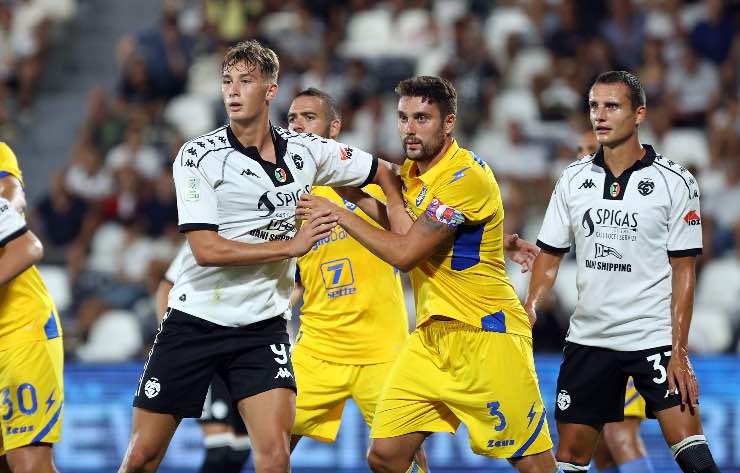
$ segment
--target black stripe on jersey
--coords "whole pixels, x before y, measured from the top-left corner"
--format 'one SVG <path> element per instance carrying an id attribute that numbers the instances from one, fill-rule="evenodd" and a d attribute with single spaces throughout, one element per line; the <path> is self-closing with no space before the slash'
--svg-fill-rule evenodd
<path id="1" fill-rule="evenodd" d="M 604 150 L 602 145 L 595 154 L 594 164 L 603 168 L 606 174 L 603 185 L 603 191 L 602 198 L 606 200 L 623 200 L 628 183 L 632 173 L 640 169 L 651 166 L 655 161 L 656 154 L 651 145 L 642 145 L 645 150 L 643 157 L 635 162 L 618 177 L 614 176 L 611 170 L 605 163 Z"/>
<path id="2" fill-rule="evenodd" d="M 0 247 L 4 247 L 5 245 L 21 236 L 27 232 L 28 230 L 27 226 L 24 225 L 23 227 L 7 236 L 4 240 L 0 240 Z"/>
<path id="3" fill-rule="evenodd" d="M 215 224 L 203 223 L 190 223 L 184 224 L 178 226 L 179 232 L 183 233 L 200 230 L 218 231 L 219 226 Z"/>
<path id="4" fill-rule="evenodd" d="M 657 166 L 661 167 L 681 177 L 689 192 L 689 198 L 693 198 L 694 197 L 694 193 L 693 193 L 689 184 L 683 176 L 678 172 L 674 170 L 669 167 L 664 165 L 657 162 L 652 163 Z"/>
<path id="5" fill-rule="evenodd" d="M 551 246 L 537 239 L 536 244 L 536 245 L 543 250 L 549 253 L 562 254 L 567 253 L 570 251 L 570 247 L 564 248 L 559 248 Z"/>
<path id="6" fill-rule="evenodd" d="M 669 257 L 681 257 L 694 256 L 698 256 L 702 254 L 702 248 L 693 248 L 695 249 L 673 250 L 669 250 L 667 253 Z"/>
<path id="7" fill-rule="evenodd" d="M 593 154 L 589 156 L 591 157 L 586 157 L 579 160 L 567 166 L 565 169 L 576 166 L 580 165 L 584 165 L 593 162 L 595 159 L 595 154 Z M 584 159 L 588 159 L 586 160 L 584 162 Z"/>
<path id="8" fill-rule="evenodd" d="M 368 177 L 365 180 L 359 187 L 363 187 L 371 183 L 374 179 L 377 172 L 378 165 L 378 161 L 377 157 L 373 156 L 372 157 L 372 161 L 371 166 Z"/>
<path id="9" fill-rule="evenodd" d="M 207 151 L 201 156 L 199 158 L 196 164 L 196 167 L 198 167 L 203 159 L 209 154 L 209 153 L 223 150 L 232 148 L 230 147 L 232 146 L 221 147 L 223 148 L 212 149 Z"/>

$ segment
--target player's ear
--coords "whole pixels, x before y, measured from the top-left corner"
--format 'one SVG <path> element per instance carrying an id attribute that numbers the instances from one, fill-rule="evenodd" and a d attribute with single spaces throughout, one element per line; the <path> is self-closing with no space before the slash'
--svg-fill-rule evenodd
<path id="1" fill-rule="evenodd" d="M 277 96 L 278 86 L 277 84 L 268 84 L 265 98 L 268 102 L 272 100 Z"/>
<path id="2" fill-rule="evenodd" d="M 330 131 L 329 137 L 333 139 L 337 139 L 336 138 L 339 134 L 341 130 L 341 120 L 339 119 L 335 119 L 330 122 L 329 133 Z"/>
<path id="3" fill-rule="evenodd" d="M 456 116 L 453 114 L 448 114 L 445 118 L 444 120 L 443 127 L 445 134 L 449 134 L 448 135 L 452 133 L 455 127 L 456 121 Z"/>
<path id="4" fill-rule="evenodd" d="M 639 106 L 636 111 L 636 124 L 637 126 L 641 125 L 643 121 L 647 118 L 647 110 L 645 106 L 643 105 L 644 106 Z"/>

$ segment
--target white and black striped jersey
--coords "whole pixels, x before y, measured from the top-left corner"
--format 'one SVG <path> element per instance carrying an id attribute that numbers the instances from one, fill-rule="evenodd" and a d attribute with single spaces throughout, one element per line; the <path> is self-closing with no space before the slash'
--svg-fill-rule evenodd
<path id="1" fill-rule="evenodd" d="M 578 299 L 566 340 L 575 343 L 624 351 L 632 351 L 671 345 L 671 268 L 668 257 L 699 255 L 702 248 L 702 238 L 698 184 L 686 168 L 656 153 L 650 145 L 644 145 L 645 156 L 617 178 L 604 164 L 603 149 L 568 166 L 555 186 L 538 239 L 538 246 L 550 252 L 568 252 L 574 241 L 578 265 L 577 279 Z"/>
<path id="2" fill-rule="evenodd" d="M 263 160 L 255 147 L 246 148 L 238 140 L 229 127 L 224 126 L 184 144 L 173 164 L 180 231 L 214 230 L 223 238 L 253 244 L 269 241 L 290 239 L 296 234 L 295 209 L 301 195 L 310 191 L 312 185 L 345 186 L 364 186 L 373 179 L 377 168 L 377 160 L 367 152 L 310 134 L 297 134 L 281 128 L 269 127 L 276 152 L 276 164 Z M 294 284 L 295 262 L 293 258 L 273 263 L 236 267 L 202 267 L 197 264 L 188 245 L 169 297 L 168 306 L 223 326 L 242 326 L 277 316 L 290 317 L 289 297 Z"/>

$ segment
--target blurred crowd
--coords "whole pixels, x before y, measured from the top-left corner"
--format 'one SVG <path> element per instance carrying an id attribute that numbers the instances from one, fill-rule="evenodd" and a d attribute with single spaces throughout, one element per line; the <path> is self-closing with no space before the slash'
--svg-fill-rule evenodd
<path id="1" fill-rule="evenodd" d="M 161 16 L 150 26 L 120 39 L 116 53 L 120 74 L 116 90 L 95 89 L 89 93 L 86 116 L 67 164 L 52 176 L 47 196 L 35 205 L 30 218 L 47 245 L 46 276 L 58 293 L 71 355 L 84 360 L 125 359 L 141 355 L 155 328 L 151 297 L 180 241 L 170 164 L 181 143 L 226 121 L 220 98 L 220 62 L 225 50 L 240 39 L 257 38 L 275 49 L 281 60 L 279 97 L 272 105 L 272 123 L 282 125 L 294 93 L 311 85 L 327 91 L 339 101 L 343 119 L 342 141 L 387 157 L 402 152 L 397 134 L 394 87 L 399 80 L 415 74 L 438 74 L 453 80 L 459 94 L 457 139 L 490 164 L 502 189 L 506 213 L 506 230 L 534 241 L 554 183 L 563 167 L 574 158 L 578 136 L 588 128 L 586 94 L 593 79 L 602 71 L 625 68 L 639 75 L 648 95 L 648 122 L 640 128 L 641 141 L 693 171 L 701 186 L 705 252 L 700 259 L 696 306 L 690 348 L 703 352 L 738 351 L 740 310 L 735 302 L 740 294 L 740 163 L 738 98 L 740 94 L 740 6 L 719 0 L 389 0 L 185 0 L 164 2 Z M 25 63 L 43 60 L 44 21 L 23 10 L 46 2 L 27 0 L 0 7 L 0 124 L 3 116 L 3 96 L 13 93 L 22 108 L 37 69 Z M 565 262 L 549 308 L 535 327 L 535 349 L 559 351 L 575 299 L 575 261 Z M 16 21 L 34 47 L 5 49 L 3 41 L 12 41 Z M 513 265 L 509 272 L 520 296 L 526 292 L 527 279 Z M 7 20 L 27 15 L 35 20 Z"/>

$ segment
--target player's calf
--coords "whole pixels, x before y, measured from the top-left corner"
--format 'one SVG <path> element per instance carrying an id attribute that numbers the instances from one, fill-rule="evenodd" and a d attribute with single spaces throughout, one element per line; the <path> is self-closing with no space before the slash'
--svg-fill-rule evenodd
<path id="1" fill-rule="evenodd" d="M 675 460 L 684 473 L 719 473 L 720 471 L 714 461 L 704 435 L 694 435 L 685 438 L 680 442 L 670 447 Z"/>

